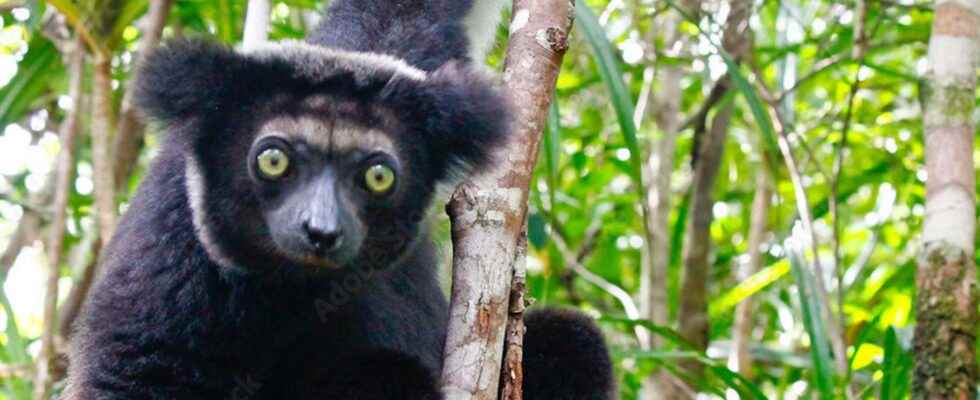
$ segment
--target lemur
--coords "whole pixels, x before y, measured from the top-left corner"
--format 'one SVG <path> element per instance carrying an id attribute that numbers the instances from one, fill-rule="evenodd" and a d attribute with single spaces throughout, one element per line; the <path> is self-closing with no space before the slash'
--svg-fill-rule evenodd
<path id="1" fill-rule="evenodd" d="M 333 0 L 321 24 L 302 42 L 279 42 L 243 52 L 203 39 L 175 39 L 153 52 L 139 68 L 136 99 L 142 110 L 165 129 L 160 149 L 103 254 L 100 275 L 83 310 L 73 337 L 66 399 L 443 399 L 439 385 L 449 307 L 437 281 L 437 257 L 424 220 L 437 186 L 493 163 L 491 153 L 508 135 L 508 106 L 494 82 L 473 64 L 496 30 L 497 0 Z M 524 399 L 615 399 L 612 365 L 601 333 L 588 318 L 567 310 L 531 312 L 526 319 Z"/>

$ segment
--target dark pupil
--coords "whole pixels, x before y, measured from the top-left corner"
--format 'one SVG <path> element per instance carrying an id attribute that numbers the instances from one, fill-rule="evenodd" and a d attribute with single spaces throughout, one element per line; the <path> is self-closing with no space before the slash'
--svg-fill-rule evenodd
<path id="1" fill-rule="evenodd" d="M 273 167 L 278 166 L 278 165 L 280 162 L 279 158 L 275 156 L 272 156 L 270 160 L 270 162 Z"/>

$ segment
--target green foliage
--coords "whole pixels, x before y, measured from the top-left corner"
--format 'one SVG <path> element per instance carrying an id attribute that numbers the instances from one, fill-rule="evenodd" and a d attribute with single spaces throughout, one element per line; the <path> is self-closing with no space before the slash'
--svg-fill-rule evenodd
<path id="1" fill-rule="evenodd" d="M 924 212 L 922 117 L 918 103 L 920 74 L 933 15 L 929 6 L 904 2 L 870 2 L 866 23 L 869 46 L 863 60 L 851 59 L 855 39 L 853 2 L 803 1 L 755 2 L 752 47 L 740 65 L 719 48 L 727 8 L 708 1 L 700 17 L 679 14 L 675 2 L 577 0 L 576 23 L 548 119 L 532 190 L 529 223 L 529 292 L 540 304 L 576 306 L 599 317 L 615 353 L 623 398 L 636 398 L 645 377 L 656 372 L 670 372 L 700 392 L 723 399 L 731 390 L 742 398 L 908 398 L 912 357 L 909 337 L 914 320 L 915 255 Z M 625 314 L 620 300 L 567 267 L 576 262 L 640 302 L 647 222 L 643 214 L 652 144 L 666 132 L 655 123 L 664 89 L 658 79 L 664 66 L 682 67 L 679 119 L 687 122 L 702 106 L 716 81 L 726 75 L 733 87 L 722 101 L 735 107 L 714 196 L 709 291 L 709 349 L 697 349 L 675 331 L 680 293 L 686 229 L 690 215 L 692 128 L 679 131 L 671 188 L 672 208 L 668 225 L 669 253 L 647 255 L 668 258 L 667 285 L 668 326 L 611 317 Z M 5 245 L 27 206 L 42 185 L 45 171 L 19 153 L 51 162 L 57 150 L 53 132 L 65 115 L 57 100 L 66 93 L 66 73 L 59 50 L 42 32 L 44 11 L 63 13 L 70 24 L 82 20 L 99 47 L 113 56 L 117 108 L 131 77 L 139 29 L 135 23 L 146 13 L 148 1 L 82 0 L 30 0 L 21 8 L 29 14 L 25 20 L 12 11 L 3 15 L 0 61 L 13 66 L 0 87 L 0 129 L 0 146 L 21 146 L 0 160 L 0 245 Z M 799 217 L 792 187 L 777 146 L 776 121 L 762 87 L 786 97 L 780 108 L 787 120 L 790 144 L 800 167 L 825 269 L 833 270 L 834 236 L 830 202 L 839 204 L 841 292 L 837 274 L 823 277 L 832 291 L 828 309 L 844 319 L 843 334 L 849 357 L 847 376 L 835 370 L 824 313 L 828 308 L 814 295 L 816 275 L 799 250 L 783 242 Z M 37 312 L 12 294 L 25 271 L 45 264 L 36 251 L 23 253 L 0 295 L 4 323 L 0 340 L 0 364 L 28 364 L 39 333 Z M 164 36 L 210 36 L 234 46 L 241 40 L 246 1 L 176 0 Z M 79 174 L 71 200 L 65 279 L 76 279 L 95 229 L 91 214 L 91 146 L 86 136 L 80 141 Z M 776 176 L 761 269 L 743 280 L 735 273 L 746 261 L 755 175 L 767 167 Z M 273 1 L 272 39 L 299 39 L 311 28 L 308 16 L 323 4 L 318 0 Z M 735 306 L 749 297 L 755 301 L 749 350 L 754 362 L 749 372 L 730 370 Z M 3 379 L 0 398 L 30 399 L 29 380 Z M 833 164 L 846 133 L 845 156 L 838 191 L 831 191 Z M 688 45 L 675 48 L 668 44 L 667 18 L 677 18 L 679 36 Z M 656 348 L 642 348 L 635 331 L 640 326 L 661 339 Z M 150 135 L 138 171 L 144 170 L 156 147 L 157 135 Z M 706 368 L 703 376 L 692 374 L 677 365 L 694 360 Z M 490 57 L 492 65 L 502 65 L 503 49 L 500 45 Z M 566 243 L 577 260 L 567 260 L 557 243 Z"/>
<path id="2" fill-rule="evenodd" d="M 0 126 L 5 126 L 20 121 L 30 109 L 38 106 L 40 101 L 54 89 L 52 85 L 64 72 L 59 53 L 53 44 L 42 36 L 34 35 L 23 58 L 18 64 L 18 73 L 4 86 L 0 90 Z"/>

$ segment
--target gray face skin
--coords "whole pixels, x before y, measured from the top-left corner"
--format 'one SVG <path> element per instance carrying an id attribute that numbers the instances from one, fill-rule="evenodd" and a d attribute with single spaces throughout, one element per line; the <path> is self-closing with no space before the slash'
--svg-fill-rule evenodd
<path id="1" fill-rule="evenodd" d="M 320 121 L 310 117 L 276 119 L 265 124 L 250 150 L 250 174 L 263 206 L 263 216 L 277 251 L 287 258 L 303 264 L 335 269 L 346 266 L 359 254 L 367 232 L 364 220 L 365 205 L 383 202 L 397 190 L 400 165 L 393 143 L 385 134 L 337 121 Z"/>

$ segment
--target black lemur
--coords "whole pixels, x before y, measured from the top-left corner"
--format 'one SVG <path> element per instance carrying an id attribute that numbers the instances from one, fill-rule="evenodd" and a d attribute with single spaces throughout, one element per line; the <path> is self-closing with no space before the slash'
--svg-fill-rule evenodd
<path id="1" fill-rule="evenodd" d="M 78 322 L 71 352 L 66 399 L 441 399 L 438 380 L 448 317 L 447 303 L 436 280 L 436 258 L 424 221 L 436 186 L 464 172 L 484 168 L 508 131 L 507 106 L 495 85 L 469 62 L 489 38 L 470 39 L 468 33 L 494 33 L 493 24 L 477 28 L 466 24 L 498 10 L 483 3 L 497 0 L 333 0 L 322 23 L 306 41 L 271 44 L 241 52 L 204 40 L 175 40 L 152 53 L 140 68 L 137 101 L 144 111 L 167 129 L 159 152 L 103 255 L 102 271 Z M 601 334 L 588 318 L 566 311 L 543 311 L 528 315 L 525 348 L 525 399 L 615 399 L 611 362 Z"/>

